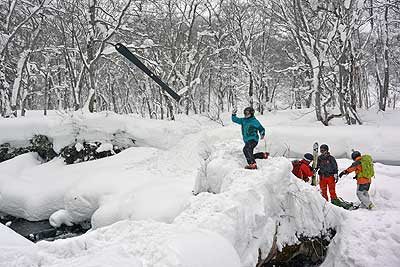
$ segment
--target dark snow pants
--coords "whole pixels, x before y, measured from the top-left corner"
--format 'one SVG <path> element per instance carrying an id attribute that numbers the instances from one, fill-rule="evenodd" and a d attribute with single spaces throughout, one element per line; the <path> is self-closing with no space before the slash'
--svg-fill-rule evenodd
<path id="1" fill-rule="evenodd" d="M 254 148 L 257 146 L 258 142 L 254 140 L 250 140 L 249 142 L 245 143 L 245 145 L 243 149 L 243 152 L 246 158 L 248 164 L 256 163 L 255 159 L 263 159 L 264 157 L 264 153 L 261 152 L 254 154 Z"/>

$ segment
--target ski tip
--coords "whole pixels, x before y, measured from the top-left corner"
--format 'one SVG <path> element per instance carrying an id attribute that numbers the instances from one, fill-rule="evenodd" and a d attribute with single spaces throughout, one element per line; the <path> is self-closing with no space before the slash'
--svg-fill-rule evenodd
<path id="1" fill-rule="evenodd" d="M 120 43 L 117 43 L 113 46 L 118 50 L 123 47 L 124 47 L 124 45 Z"/>

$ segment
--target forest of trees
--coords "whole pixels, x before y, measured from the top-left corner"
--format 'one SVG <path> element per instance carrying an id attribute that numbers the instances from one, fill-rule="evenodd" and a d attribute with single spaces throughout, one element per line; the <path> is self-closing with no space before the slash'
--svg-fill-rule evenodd
<path id="1" fill-rule="evenodd" d="M 221 112 L 230 110 L 239 101 L 247 103 L 262 113 L 279 108 L 315 108 L 316 119 L 326 125 L 333 117 L 344 117 L 348 124 L 362 123 L 357 114 L 359 108 L 373 108 L 383 111 L 396 108 L 400 95 L 400 0 L 187 0 L 0 0 L 0 110 L 2 117 L 24 116 L 26 110 L 73 110 L 87 108 L 94 112 L 108 110 L 120 113 L 136 113 L 146 117 L 161 119 L 174 119 L 174 114 L 206 114 L 217 118 Z M 182 101 L 177 103 L 162 91 L 159 86 L 115 50 L 113 44 L 123 43 L 163 80 L 182 96 Z"/>

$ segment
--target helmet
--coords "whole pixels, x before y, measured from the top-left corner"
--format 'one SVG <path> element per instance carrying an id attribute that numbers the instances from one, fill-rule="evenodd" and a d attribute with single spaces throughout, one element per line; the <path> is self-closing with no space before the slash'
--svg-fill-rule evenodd
<path id="1" fill-rule="evenodd" d="M 353 151 L 351 155 L 351 158 L 354 160 L 358 157 L 362 156 L 360 155 L 362 154 L 358 151 Z"/>
<path id="2" fill-rule="evenodd" d="M 314 158 L 312 154 L 310 153 L 305 153 L 303 157 L 303 159 L 307 160 L 308 161 L 313 161 Z"/>
<path id="3" fill-rule="evenodd" d="M 248 113 L 252 116 L 254 116 L 255 111 L 254 110 L 252 107 L 246 107 L 244 110 L 244 114 Z"/>
<path id="4" fill-rule="evenodd" d="M 324 150 L 329 151 L 329 149 L 328 145 L 324 144 L 323 143 L 320 147 L 320 149 Z"/>

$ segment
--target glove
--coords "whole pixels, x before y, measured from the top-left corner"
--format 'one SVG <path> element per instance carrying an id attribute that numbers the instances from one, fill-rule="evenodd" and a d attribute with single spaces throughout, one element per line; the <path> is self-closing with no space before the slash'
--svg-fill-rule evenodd
<path id="1" fill-rule="evenodd" d="M 347 175 L 348 174 L 347 170 L 345 170 L 343 171 L 339 174 L 340 179 L 343 175 Z"/>
<path id="2" fill-rule="evenodd" d="M 313 166 L 308 165 L 309 169 L 310 167 L 310 171 L 312 171 L 315 175 L 317 172 L 317 170 L 312 167 Z"/>
<path id="3" fill-rule="evenodd" d="M 237 109 L 235 107 L 232 111 L 232 115 L 236 115 L 237 113 Z"/>
<path id="4" fill-rule="evenodd" d="M 339 179 L 338 174 L 334 174 L 334 179 L 335 183 L 337 183 Z"/>
<path id="5" fill-rule="evenodd" d="M 261 134 L 260 137 L 262 139 L 264 139 L 265 135 Z"/>

